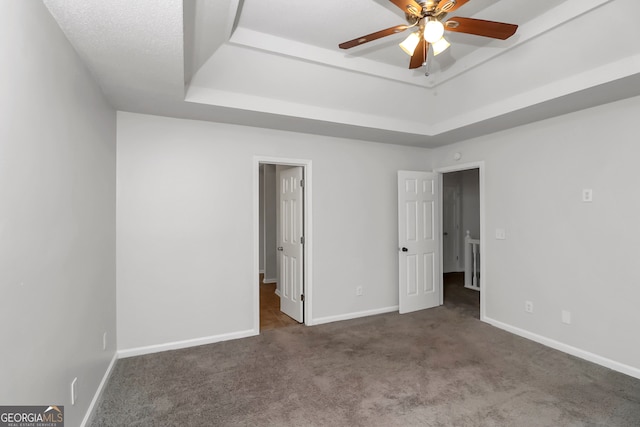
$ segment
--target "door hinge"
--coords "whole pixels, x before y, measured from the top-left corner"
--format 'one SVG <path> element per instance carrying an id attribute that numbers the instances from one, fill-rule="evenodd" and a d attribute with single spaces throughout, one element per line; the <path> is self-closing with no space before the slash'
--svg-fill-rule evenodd
<path id="1" fill-rule="evenodd" d="M 301 236 L 300 240 L 301 244 L 304 244 L 305 243 L 305 239 L 304 236 Z"/>
<path id="2" fill-rule="evenodd" d="M 304 294 L 301 294 L 300 298 L 303 303 L 304 300 Z"/>
<path id="3" fill-rule="evenodd" d="M 300 185 L 303 189 L 304 187 L 304 183 L 305 183 L 303 178 L 300 182 Z"/>

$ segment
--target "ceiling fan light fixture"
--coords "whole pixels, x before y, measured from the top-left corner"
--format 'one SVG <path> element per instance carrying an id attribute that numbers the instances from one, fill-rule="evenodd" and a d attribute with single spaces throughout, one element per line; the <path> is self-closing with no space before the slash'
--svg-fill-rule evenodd
<path id="1" fill-rule="evenodd" d="M 408 30 L 414 31 L 400 45 L 404 52 L 411 56 L 409 63 L 409 69 L 414 70 L 426 64 L 430 46 L 432 55 L 438 55 L 446 50 L 451 44 L 443 36 L 446 30 L 494 39 L 505 40 L 514 35 L 519 25 L 473 18 L 457 17 L 445 21 L 445 17 L 451 12 L 456 11 L 471 0 L 389 0 L 404 12 L 407 24 L 388 28 L 348 41 L 338 44 L 339 49 L 348 49 L 401 32 Z"/>
<path id="2" fill-rule="evenodd" d="M 444 37 L 440 37 L 442 38 L 436 42 L 432 44 L 434 55 L 435 56 L 436 56 L 443 52 L 447 49 L 449 48 L 450 44 Z"/>
<path id="3" fill-rule="evenodd" d="M 411 56 L 413 55 L 417 46 L 420 41 L 420 37 L 418 32 L 412 33 L 401 43 L 399 45 L 405 53 Z"/>
<path id="4" fill-rule="evenodd" d="M 440 40 L 443 36 L 444 32 L 444 25 L 440 21 L 433 17 L 429 17 L 425 25 L 424 30 L 424 38 L 427 42 L 431 44 L 435 43 Z"/>

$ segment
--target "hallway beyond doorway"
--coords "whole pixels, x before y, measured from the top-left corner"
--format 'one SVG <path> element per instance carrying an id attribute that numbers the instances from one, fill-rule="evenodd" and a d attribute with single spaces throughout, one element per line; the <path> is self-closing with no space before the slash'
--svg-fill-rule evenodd
<path id="1" fill-rule="evenodd" d="M 275 292 L 276 288 L 276 283 L 263 283 L 264 275 L 260 273 L 260 331 L 280 328 L 289 326 L 298 325 L 298 323 L 294 320 L 280 311 L 280 299 Z"/>
<path id="2" fill-rule="evenodd" d="M 469 289 L 464 287 L 464 272 L 443 273 L 444 305 L 449 308 L 453 308 L 471 317 L 480 319 L 480 292 L 475 290 Z"/>

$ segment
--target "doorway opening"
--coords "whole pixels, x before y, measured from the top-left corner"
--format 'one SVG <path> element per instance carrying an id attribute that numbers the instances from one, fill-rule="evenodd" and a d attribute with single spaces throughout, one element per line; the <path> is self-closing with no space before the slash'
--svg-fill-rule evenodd
<path id="1" fill-rule="evenodd" d="M 441 215 L 442 237 L 441 252 L 443 304 L 479 319 L 484 318 L 483 299 L 485 280 L 484 270 L 483 213 L 483 169 L 481 164 L 474 164 L 439 170 L 441 174 Z"/>
<path id="2" fill-rule="evenodd" d="M 258 331 L 302 324 L 310 325 L 311 278 L 311 212 L 310 208 L 311 196 L 311 161 L 255 157 L 254 162 L 254 224 L 254 260 L 256 284 L 254 291 L 254 331 Z"/>

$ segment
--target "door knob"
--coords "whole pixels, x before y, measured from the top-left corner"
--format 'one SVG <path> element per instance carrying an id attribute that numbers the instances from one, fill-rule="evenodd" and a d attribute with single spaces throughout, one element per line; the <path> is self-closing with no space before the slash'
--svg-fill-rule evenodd
<path id="1" fill-rule="evenodd" d="M 406 247 L 402 247 L 402 252 L 408 252 L 408 249 Z"/>
<path id="2" fill-rule="evenodd" d="M 283 247 L 281 246 L 276 248 L 278 249 L 276 250 L 280 251 L 283 251 Z"/>
<path id="3" fill-rule="evenodd" d="M 448 235 L 448 232 L 444 232 L 443 235 L 446 236 Z"/>

